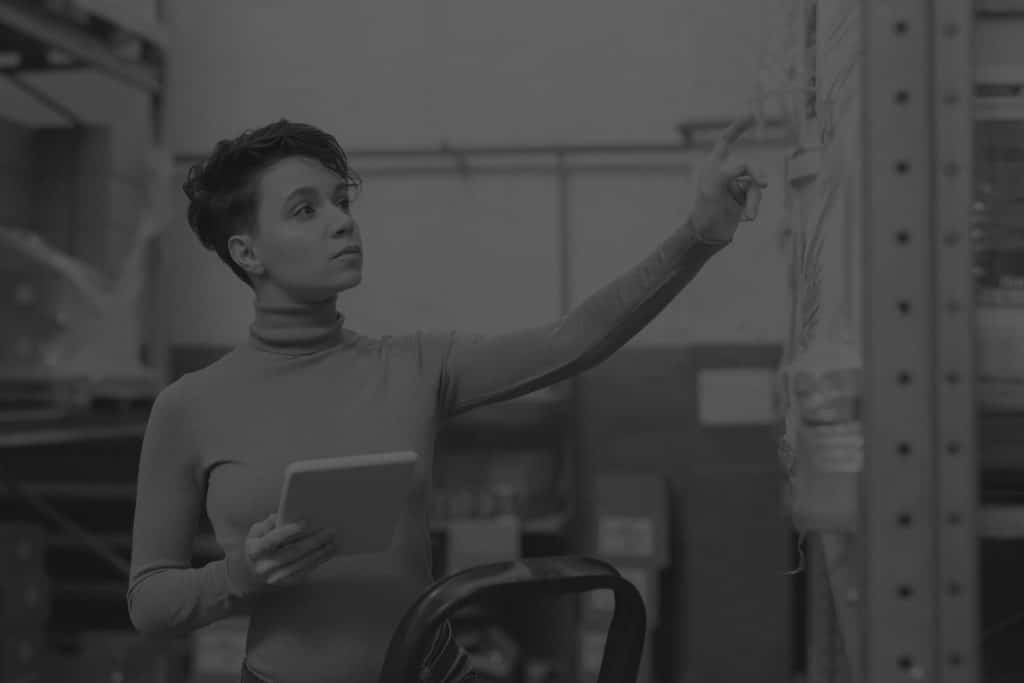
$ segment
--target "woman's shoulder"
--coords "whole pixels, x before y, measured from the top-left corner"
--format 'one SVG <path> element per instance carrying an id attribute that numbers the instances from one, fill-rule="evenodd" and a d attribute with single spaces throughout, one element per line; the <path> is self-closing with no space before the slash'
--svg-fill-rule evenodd
<path id="1" fill-rule="evenodd" d="M 236 350 L 230 350 L 213 360 L 200 365 L 183 370 L 162 389 L 159 398 L 166 403 L 174 404 L 178 403 L 189 404 L 204 400 L 212 394 L 220 393 L 230 386 L 229 378 L 238 372 L 233 368 L 237 365 Z"/>

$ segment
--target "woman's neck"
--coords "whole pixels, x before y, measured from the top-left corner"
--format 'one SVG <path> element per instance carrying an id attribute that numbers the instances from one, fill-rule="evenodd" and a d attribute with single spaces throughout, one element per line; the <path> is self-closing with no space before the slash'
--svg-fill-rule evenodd
<path id="1" fill-rule="evenodd" d="M 267 297 L 257 295 L 254 300 L 254 318 L 250 328 L 249 343 L 257 349 L 289 355 L 302 355 L 319 352 L 336 346 L 341 342 L 344 318 L 337 310 L 337 298 L 333 297 L 317 302 L 301 302 L 278 297 Z"/>

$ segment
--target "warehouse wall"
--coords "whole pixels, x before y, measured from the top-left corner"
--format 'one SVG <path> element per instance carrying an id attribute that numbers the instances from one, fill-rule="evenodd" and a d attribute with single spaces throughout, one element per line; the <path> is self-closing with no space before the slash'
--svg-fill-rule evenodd
<path id="1" fill-rule="evenodd" d="M 363 1 L 343 4 L 320 0 L 291 3 L 183 0 L 169 5 L 174 63 L 169 101 L 171 139 L 178 152 L 203 153 L 220 138 L 283 116 L 325 126 L 347 147 L 426 145 L 622 142 L 675 142 L 674 124 L 683 118 L 735 116 L 751 92 L 772 4 L 746 0 L 528 3 Z M 558 312 L 557 187 L 552 176 L 370 177 L 357 209 L 369 251 L 364 285 L 341 303 L 352 324 L 370 333 L 453 327 L 491 333 L 552 319 Z M 779 340 L 785 328 L 784 255 L 776 232 L 781 212 L 779 149 L 749 154 L 769 171 L 773 187 L 757 224 L 747 226 L 737 243 L 713 262 L 682 298 L 637 340 L 641 343 L 686 343 L 699 340 Z M 690 202 L 690 176 L 684 172 L 639 175 L 628 173 L 576 176 L 570 182 L 571 286 L 575 303 L 643 257 L 681 221 Z M 167 237 L 172 342 L 230 344 L 243 336 L 251 314 L 251 294 L 210 254 L 202 251 L 183 224 Z"/>

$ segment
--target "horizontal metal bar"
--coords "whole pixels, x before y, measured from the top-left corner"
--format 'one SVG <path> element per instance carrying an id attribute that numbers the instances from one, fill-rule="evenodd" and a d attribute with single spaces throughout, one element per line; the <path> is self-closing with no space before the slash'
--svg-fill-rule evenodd
<path id="1" fill-rule="evenodd" d="M 35 496 L 67 500 L 104 501 L 114 500 L 121 501 L 134 501 L 136 494 L 136 485 L 132 483 L 121 484 L 105 482 L 88 483 L 84 482 L 61 482 L 57 481 L 41 482 L 24 482 L 20 484 L 22 490 Z M 10 495 L 0 489 L 0 498 Z"/>
<path id="2" fill-rule="evenodd" d="M 114 1 L 108 0 L 73 0 L 78 9 L 83 10 L 136 36 L 143 39 L 154 46 L 165 49 L 168 43 L 167 32 L 162 24 L 151 21 L 140 15 L 134 15 L 129 11 L 125 11 L 125 7 L 135 6 L 135 3 L 126 3 L 121 0 Z"/>
<path id="3" fill-rule="evenodd" d="M 134 500 L 136 492 L 135 484 L 59 482 L 22 482 L 18 484 L 19 492 L 14 494 L 0 489 L 0 499 L 16 495 L 21 497 L 27 494 L 35 499 L 48 498 L 58 498 L 66 500 L 116 500 L 123 501 Z M 561 532 L 567 524 L 567 518 L 563 515 L 551 515 L 535 518 L 526 518 L 521 521 L 523 533 L 530 534 L 556 534 Z M 448 529 L 447 520 L 437 520 L 432 523 L 431 528 L 436 533 L 443 533 Z M 126 543 L 126 539 L 114 536 L 115 540 Z"/>
<path id="4" fill-rule="evenodd" d="M 557 535 L 563 532 L 567 524 L 567 518 L 563 515 L 552 515 L 541 517 L 522 519 L 521 524 L 522 533 L 529 535 Z M 112 549 L 129 549 L 133 538 L 129 533 L 109 533 L 107 534 L 91 534 L 95 539 Z M 220 554 L 222 552 L 213 534 L 201 534 L 193 540 L 193 552 L 202 555 Z M 86 543 L 78 536 L 67 534 L 53 534 L 48 541 L 49 546 L 61 549 L 71 549 L 85 547 Z M 436 520 L 431 523 L 431 531 L 436 534 L 446 533 L 449 527 L 449 520 Z"/>
<path id="5" fill-rule="evenodd" d="M 10 73 L 24 75 L 38 75 L 43 74 L 79 72 L 88 68 L 87 64 L 79 60 L 73 60 L 67 63 L 53 64 L 41 55 L 18 55 L 19 61 L 15 64 L 6 65 L 0 69 L 0 73 Z"/>
<path id="6" fill-rule="evenodd" d="M 223 552 L 212 534 L 204 533 L 196 536 L 193 541 L 192 548 L 194 554 L 202 556 L 211 556 L 222 555 Z M 92 535 L 111 549 L 124 550 L 129 550 L 132 544 L 132 533 L 98 533 Z M 59 533 L 49 535 L 47 542 L 49 547 L 61 550 L 73 550 L 85 547 L 81 539 L 72 535 Z"/>
<path id="7" fill-rule="evenodd" d="M 49 15 L 43 10 L 31 8 L 30 4 L 11 0 L 1 0 L 0 5 L 0 25 L 7 26 L 24 35 L 43 44 L 60 50 L 91 65 L 128 84 L 153 93 L 161 91 L 163 84 L 161 70 L 151 65 L 128 62 L 114 55 L 104 43 L 89 35 L 83 30 L 75 28 L 67 23 Z"/>
<path id="8" fill-rule="evenodd" d="M 128 587 L 126 583 L 115 581 L 102 581 L 98 580 L 90 581 L 62 581 L 54 581 L 52 591 L 55 599 L 76 599 L 100 601 L 115 601 L 124 600 Z"/>
<path id="9" fill-rule="evenodd" d="M 121 425 L 58 427 L 50 427 L 37 429 L 29 428 L 21 430 L 0 430 L 0 449 L 21 448 L 32 446 L 65 444 L 122 438 L 142 438 L 146 426 L 140 423 Z"/>
<path id="10" fill-rule="evenodd" d="M 1011 17 L 1024 18 L 1024 1 L 1020 0 L 974 0 L 974 12 L 976 17 L 983 18 L 1000 18 Z"/>
<path id="11" fill-rule="evenodd" d="M 517 145 L 414 147 L 352 148 L 348 155 L 353 158 L 372 159 L 406 159 L 420 157 L 470 157 L 549 156 L 614 155 L 676 155 L 703 149 L 710 149 L 713 143 L 705 142 L 688 144 L 680 143 L 601 143 Z M 751 139 L 741 142 L 740 146 L 776 146 L 790 143 L 789 139 L 773 138 L 765 140 Z"/>
<path id="12" fill-rule="evenodd" d="M 360 166 L 357 170 L 361 177 L 414 178 L 429 176 L 557 176 L 562 172 L 553 166 L 533 165 L 515 165 L 484 167 L 473 165 L 465 168 L 447 167 L 423 167 L 403 165 L 371 167 Z M 568 166 L 564 172 L 573 175 L 604 175 L 627 174 L 654 175 L 688 175 L 694 168 L 689 164 L 666 164 L 650 165 L 610 164 L 603 166 Z"/>
<path id="13" fill-rule="evenodd" d="M 530 156 L 554 157 L 551 168 L 557 171 L 555 161 L 558 157 L 644 155 L 684 155 L 696 151 L 709 150 L 712 146 L 711 142 L 688 145 L 681 143 L 623 143 L 508 145 L 474 146 L 456 147 L 452 146 L 366 147 L 353 147 L 346 150 L 347 157 L 353 164 L 365 161 L 390 161 L 445 158 L 450 160 L 486 157 L 497 157 L 501 158 Z M 740 147 L 767 148 L 777 148 L 791 145 L 791 139 L 779 137 L 762 140 L 752 138 L 740 143 Z M 180 164 L 190 164 L 203 161 L 207 155 L 194 153 L 182 153 L 175 156 L 175 161 Z M 596 169 L 600 166 L 596 163 L 591 168 Z M 578 168 L 570 166 L 570 171 Z"/>
<path id="14" fill-rule="evenodd" d="M 677 132 L 682 136 L 684 141 L 688 144 L 692 143 L 695 133 L 712 131 L 717 132 L 723 130 L 733 122 L 731 120 L 719 119 L 691 119 L 679 123 L 676 127 Z M 772 118 L 759 121 L 762 130 L 774 129 L 789 132 L 791 124 L 785 119 L 779 118 Z"/>
<path id="15" fill-rule="evenodd" d="M 994 539 L 1017 539 L 1024 538 L 1024 505 L 991 505 L 982 505 L 979 510 L 978 529 L 978 534 L 981 538 Z"/>
<path id="16" fill-rule="evenodd" d="M 563 533 L 568 523 L 568 518 L 563 515 L 553 515 L 541 517 L 521 519 L 520 521 L 522 535 L 557 535 Z M 442 534 L 448 531 L 450 525 L 448 520 L 441 520 L 431 522 L 431 529 L 433 533 Z M 484 521 L 475 519 L 469 521 Z M 451 522 L 458 522 L 454 518 Z"/>

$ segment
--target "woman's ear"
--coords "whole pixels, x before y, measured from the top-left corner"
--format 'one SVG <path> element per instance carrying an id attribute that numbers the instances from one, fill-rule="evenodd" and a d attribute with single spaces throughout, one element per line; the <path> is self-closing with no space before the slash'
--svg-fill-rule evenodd
<path id="1" fill-rule="evenodd" d="M 260 275 L 264 273 L 265 267 L 259 259 L 256 253 L 253 245 L 251 236 L 246 234 L 236 234 L 229 237 L 228 242 L 228 250 L 233 260 L 237 264 L 250 275 Z"/>

